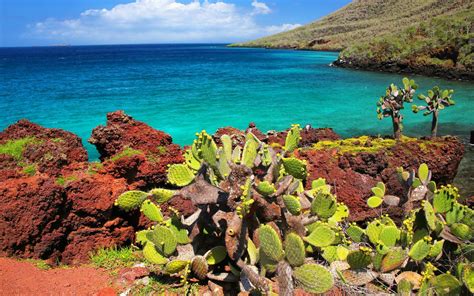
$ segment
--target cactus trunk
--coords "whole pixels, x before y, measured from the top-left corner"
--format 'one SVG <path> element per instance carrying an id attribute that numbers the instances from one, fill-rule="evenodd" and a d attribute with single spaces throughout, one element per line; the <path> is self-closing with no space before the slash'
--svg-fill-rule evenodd
<path id="1" fill-rule="evenodd" d="M 435 110 L 433 113 L 432 121 L 431 134 L 432 137 L 436 137 L 437 135 L 438 122 L 439 112 L 438 110 Z"/>
<path id="2" fill-rule="evenodd" d="M 401 117 L 394 114 L 393 113 L 392 118 L 393 127 L 394 137 L 397 141 L 398 140 L 401 138 Z"/>

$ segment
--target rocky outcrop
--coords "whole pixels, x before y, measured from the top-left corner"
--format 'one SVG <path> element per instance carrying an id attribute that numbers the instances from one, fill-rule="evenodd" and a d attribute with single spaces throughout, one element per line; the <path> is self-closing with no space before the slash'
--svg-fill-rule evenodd
<path id="1" fill-rule="evenodd" d="M 142 122 L 138 121 L 127 115 L 122 111 L 118 111 L 107 114 L 107 122 L 106 126 L 99 126 L 94 129 L 91 138 L 87 141 L 95 145 L 100 154 L 100 158 L 104 163 L 105 170 L 110 174 L 117 178 L 125 178 L 127 182 L 141 188 L 153 187 L 166 182 L 166 170 L 168 164 L 176 163 L 180 163 L 184 161 L 181 149 L 178 145 L 172 143 L 171 136 L 163 132 L 154 129 Z"/>
<path id="2" fill-rule="evenodd" d="M 25 120 L 17 122 L 0 133 L 0 143 L 4 148 L 0 154 L 0 256 L 12 256 L 32 258 L 49 259 L 53 263 L 60 262 L 68 264 L 87 262 L 91 252 L 99 248 L 131 244 L 135 231 L 146 223 L 137 213 L 124 213 L 114 206 L 115 199 L 123 192 L 131 189 L 165 185 L 165 177 L 168 164 L 183 161 L 180 147 L 172 143 L 171 137 L 144 124 L 136 121 L 122 112 L 108 114 L 108 125 L 94 130 L 93 138 L 102 154 L 103 163 L 87 163 L 87 153 L 83 146 L 80 138 L 73 134 L 62 130 L 45 128 Z M 139 153 L 129 153 L 133 149 Z"/>

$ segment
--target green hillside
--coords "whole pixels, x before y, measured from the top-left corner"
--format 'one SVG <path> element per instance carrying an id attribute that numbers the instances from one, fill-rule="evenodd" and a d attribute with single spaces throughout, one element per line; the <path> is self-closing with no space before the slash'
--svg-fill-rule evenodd
<path id="1" fill-rule="evenodd" d="M 454 73 L 452 78 L 461 78 L 472 79 L 474 4 L 474 0 L 354 0 L 353 2 L 333 13 L 317 21 L 290 31 L 247 42 L 234 44 L 230 46 L 303 49 L 320 50 L 343 50 L 338 65 L 357 68 L 365 68 L 401 72 L 417 72 L 430 75 L 450 76 L 442 74 L 442 70 L 449 69 Z"/>

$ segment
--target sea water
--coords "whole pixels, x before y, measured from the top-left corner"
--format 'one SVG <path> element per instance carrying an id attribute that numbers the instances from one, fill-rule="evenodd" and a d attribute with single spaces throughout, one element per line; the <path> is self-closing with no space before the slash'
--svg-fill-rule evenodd
<path id="1" fill-rule="evenodd" d="M 366 134 L 391 134 L 391 119 L 379 121 L 376 116 L 376 102 L 391 82 L 401 84 L 402 75 L 360 71 L 331 67 L 330 63 L 337 58 L 338 53 L 238 48 L 228 48 L 224 44 L 188 45 L 138 45 L 0 48 L 0 130 L 24 117 L 45 127 L 66 129 L 80 136 L 87 147 L 91 161 L 98 158 L 98 153 L 87 141 L 94 127 L 105 122 L 106 112 L 122 110 L 135 118 L 172 135 L 174 142 L 182 145 L 191 144 L 195 133 L 204 129 L 212 133 L 219 127 L 230 126 L 245 129 L 250 121 L 263 131 L 286 129 L 293 123 L 310 124 L 314 127 L 330 127 L 345 137 Z M 424 93 L 434 85 L 455 90 L 456 105 L 441 111 L 439 133 L 460 135 L 466 138 L 474 125 L 474 83 L 412 76 L 420 86 L 418 93 Z M 416 136 L 430 134 L 431 117 L 412 113 L 409 103 L 403 113 L 406 134 Z"/>

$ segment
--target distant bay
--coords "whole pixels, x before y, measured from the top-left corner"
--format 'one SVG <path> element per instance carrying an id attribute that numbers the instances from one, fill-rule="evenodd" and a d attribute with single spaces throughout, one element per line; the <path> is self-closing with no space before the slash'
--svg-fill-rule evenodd
<path id="1" fill-rule="evenodd" d="M 402 75 L 358 71 L 329 67 L 330 63 L 336 59 L 338 53 L 237 48 L 228 48 L 221 44 L 182 45 L 140 45 L 0 48 L 0 130 L 24 117 L 47 127 L 61 128 L 78 134 L 86 145 L 91 159 L 97 159 L 98 155 L 93 146 L 86 143 L 92 129 L 99 124 L 104 124 L 106 113 L 120 109 L 137 119 L 172 135 L 175 142 L 182 145 L 191 144 L 195 132 L 205 129 L 213 133 L 218 127 L 233 126 L 244 129 L 253 120 L 262 131 L 286 129 L 291 123 L 311 124 L 315 127 L 331 127 L 342 136 L 353 136 L 363 134 L 390 134 L 391 120 L 377 121 L 374 104 L 390 82 L 401 83 Z M 461 82 L 416 76 L 412 76 L 420 86 L 420 93 L 435 85 L 455 89 L 456 106 L 445 109 L 440 116 L 440 134 L 454 134 L 467 138 L 470 130 L 474 128 L 474 83 Z M 408 106 L 404 112 L 406 135 L 429 135 L 430 118 L 413 114 Z"/>

